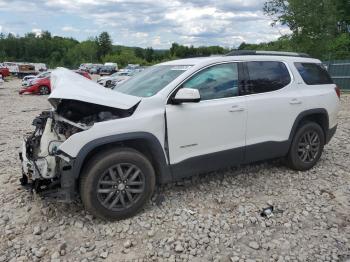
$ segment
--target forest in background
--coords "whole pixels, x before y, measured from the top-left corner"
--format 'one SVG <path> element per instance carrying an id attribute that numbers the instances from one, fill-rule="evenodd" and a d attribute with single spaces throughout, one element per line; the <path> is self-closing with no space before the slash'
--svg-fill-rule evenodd
<path id="1" fill-rule="evenodd" d="M 174 43 L 169 50 L 155 50 L 151 47 L 147 48 L 121 46 L 112 44 L 112 40 L 108 32 L 103 32 L 97 37 L 80 42 L 72 38 L 56 36 L 52 36 L 50 32 L 44 30 L 39 37 L 33 33 L 28 33 L 24 36 L 16 36 L 12 34 L 5 35 L 0 33 L 0 61 L 15 61 L 38 62 L 45 63 L 52 68 L 59 66 L 64 66 L 70 68 L 76 68 L 82 63 L 93 63 L 116 62 L 121 66 L 129 64 L 134 64 L 149 65 L 173 59 L 180 58 L 200 56 L 208 56 L 214 54 L 223 54 L 229 51 L 221 46 L 197 47 L 198 48 L 184 46 Z"/>
<path id="2" fill-rule="evenodd" d="M 173 59 L 224 54 L 231 50 L 220 46 L 204 46 L 200 47 L 188 46 L 173 43 L 169 50 L 156 50 L 151 47 L 145 48 L 114 45 L 108 32 L 102 32 L 99 36 L 80 42 L 72 38 L 53 36 L 48 31 L 44 31 L 39 36 L 33 33 L 28 33 L 23 36 L 18 36 L 11 34 L 0 34 L 0 61 L 15 61 L 42 62 L 48 64 L 52 68 L 59 66 L 74 68 L 78 67 L 81 63 L 90 63 L 117 62 L 121 67 L 131 63 L 136 64 L 149 65 Z M 279 25 L 288 26 L 291 32 L 289 35 L 284 35 L 275 41 L 257 44 L 243 43 L 236 47 L 230 49 L 249 50 L 264 50 L 285 51 L 304 52 L 322 60 L 350 59 L 350 0 L 268 0 L 264 6 L 264 13 L 273 20 L 272 26 Z"/>
<path id="3" fill-rule="evenodd" d="M 260 50 L 290 51 L 307 53 L 314 57 L 324 61 L 329 60 L 350 59 L 350 0 L 268 0 L 264 6 L 264 13 L 273 20 L 272 26 L 279 25 L 288 26 L 292 34 L 281 36 L 278 40 L 267 43 L 253 44 L 243 43 L 238 47 L 239 49 Z"/>

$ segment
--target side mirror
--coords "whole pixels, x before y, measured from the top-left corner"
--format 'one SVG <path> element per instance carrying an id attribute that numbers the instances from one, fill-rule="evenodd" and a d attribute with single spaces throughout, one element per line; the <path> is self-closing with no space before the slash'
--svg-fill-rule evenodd
<path id="1" fill-rule="evenodd" d="M 196 103 L 200 101 L 200 94 L 198 90 L 197 89 L 187 88 L 180 88 L 177 92 L 175 96 L 175 97 L 172 98 L 172 102 L 173 104 L 190 103 Z"/>

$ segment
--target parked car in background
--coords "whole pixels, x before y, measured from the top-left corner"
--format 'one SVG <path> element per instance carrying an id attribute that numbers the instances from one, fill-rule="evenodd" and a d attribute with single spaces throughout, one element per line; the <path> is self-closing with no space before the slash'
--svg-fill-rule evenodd
<path id="1" fill-rule="evenodd" d="M 118 64 L 113 62 L 107 62 L 103 65 L 108 66 L 114 67 L 115 70 L 118 71 Z"/>
<path id="2" fill-rule="evenodd" d="M 22 79 L 22 86 L 28 86 L 30 85 L 30 81 L 36 78 L 38 76 L 36 75 L 26 75 L 28 76 L 24 76 Z"/>
<path id="3" fill-rule="evenodd" d="M 79 70 L 83 71 L 87 71 L 88 72 L 91 68 L 93 65 L 92 63 L 83 63 L 85 64 L 81 64 L 79 67 Z"/>
<path id="4" fill-rule="evenodd" d="M 19 92 L 19 94 L 29 93 L 33 94 L 37 94 L 44 95 L 50 94 L 51 90 L 50 76 L 47 76 L 43 78 L 36 78 L 32 79 L 31 84 L 28 86 L 23 87 Z"/>
<path id="5" fill-rule="evenodd" d="M 121 72 L 140 72 L 144 70 L 145 69 L 138 64 L 127 64 L 129 65 L 124 68 L 119 71 Z"/>
<path id="6" fill-rule="evenodd" d="M 100 70 L 103 66 L 102 64 L 95 64 L 90 68 L 89 73 L 92 74 L 99 74 Z"/>
<path id="7" fill-rule="evenodd" d="M 37 75 L 30 75 L 23 77 L 22 82 L 22 86 L 28 86 L 32 85 L 33 80 L 39 78 L 44 78 L 48 77 L 51 73 L 51 71 L 45 71 L 47 72 L 43 72 Z"/>
<path id="8" fill-rule="evenodd" d="M 116 89 L 117 87 L 131 78 L 131 76 L 126 76 L 126 77 L 113 80 L 110 87 L 112 89 Z"/>
<path id="9" fill-rule="evenodd" d="M 8 68 L 3 65 L 0 64 L 0 75 L 2 79 L 3 79 L 11 74 L 10 73 L 10 72 Z"/>
<path id="10" fill-rule="evenodd" d="M 3 62 L 3 64 L 7 69 L 8 67 L 9 71 L 12 75 L 16 75 L 18 72 L 18 67 L 19 63 L 17 62 Z"/>
<path id="11" fill-rule="evenodd" d="M 129 79 L 133 74 L 134 73 L 124 72 L 117 72 L 109 76 L 104 76 L 100 77 L 97 81 L 97 83 L 105 87 L 110 88 L 113 86 L 113 81 L 119 82 L 117 80 Z"/>
<path id="12" fill-rule="evenodd" d="M 105 65 L 102 67 L 101 68 L 99 74 L 101 76 L 106 75 L 110 75 L 116 72 L 117 72 L 117 70 L 114 66 L 108 65 L 107 66 Z"/>
<path id="13" fill-rule="evenodd" d="M 46 95 L 51 93 L 51 85 L 50 76 L 51 76 L 50 72 L 46 72 L 40 75 L 43 77 L 38 77 L 31 80 L 30 85 L 22 88 L 19 92 L 19 94 L 29 93 L 32 94 Z M 86 72 L 84 71 L 76 70 L 72 72 L 74 72 L 86 78 L 91 80 L 91 76 Z M 49 74 L 44 74 L 47 73 Z"/>

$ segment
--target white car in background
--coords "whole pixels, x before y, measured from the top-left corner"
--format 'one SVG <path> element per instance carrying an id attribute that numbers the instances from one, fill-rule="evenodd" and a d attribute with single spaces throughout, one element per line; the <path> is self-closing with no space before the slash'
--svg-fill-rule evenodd
<path id="1" fill-rule="evenodd" d="M 143 71 L 145 68 L 140 66 L 139 64 L 128 64 L 128 66 L 127 66 L 123 69 L 119 70 L 119 72 L 131 72 L 135 73 Z"/>
<path id="2" fill-rule="evenodd" d="M 133 76 L 134 74 L 134 72 L 117 72 L 109 76 L 105 76 L 98 79 L 97 82 L 99 84 L 107 88 L 111 88 L 118 84 L 119 84 L 127 80 Z"/>
<path id="3" fill-rule="evenodd" d="M 3 65 L 9 69 L 10 73 L 14 75 L 18 73 L 19 69 L 18 70 L 18 66 L 20 63 L 18 62 L 3 62 Z"/>
<path id="4" fill-rule="evenodd" d="M 118 64 L 116 63 L 111 62 L 107 62 L 103 65 L 106 66 L 114 67 L 114 68 L 117 72 L 118 68 Z"/>

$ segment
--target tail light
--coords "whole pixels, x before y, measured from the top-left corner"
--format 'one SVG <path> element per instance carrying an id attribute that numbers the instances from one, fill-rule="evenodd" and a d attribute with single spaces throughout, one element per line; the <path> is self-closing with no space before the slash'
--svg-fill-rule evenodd
<path id="1" fill-rule="evenodd" d="M 340 96 L 341 92 L 339 87 L 337 85 L 335 88 L 335 91 L 339 99 L 340 99 Z"/>

